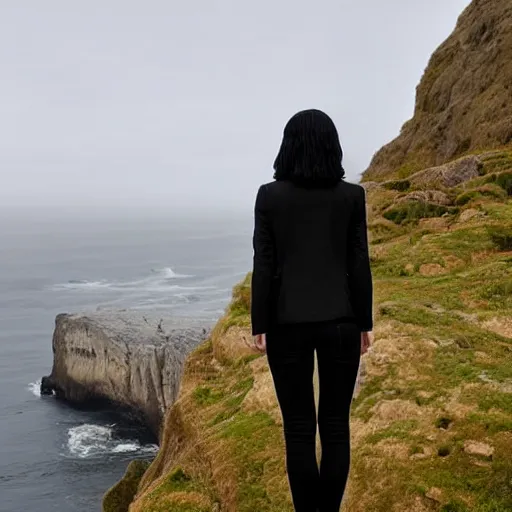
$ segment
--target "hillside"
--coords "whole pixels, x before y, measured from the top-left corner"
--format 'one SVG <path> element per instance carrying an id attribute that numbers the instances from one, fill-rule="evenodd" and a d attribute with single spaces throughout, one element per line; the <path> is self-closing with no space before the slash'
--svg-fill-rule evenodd
<path id="1" fill-rule="evenodd" d="M 445 163 L 470 152 L 500 148 L 512 142 L 512 2 L 508 0 L 474 0 L 460 17 L 454 32 L 433 54 L 417 89 L 416 104 L 413 118 L 404 124 L 399 136 L 376 154 L 364 176 L 364 180 L 379 180 L 392 177 L 403 178 L 420 169 Z"/>

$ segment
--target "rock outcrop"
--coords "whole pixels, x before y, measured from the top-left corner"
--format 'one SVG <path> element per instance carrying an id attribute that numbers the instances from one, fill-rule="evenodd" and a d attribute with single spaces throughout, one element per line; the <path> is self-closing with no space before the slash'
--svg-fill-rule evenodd
<path id="1" fill-rule="evenodd" d="M 129 311 L 116 311 L 74 315 L 62 314 L 57 316 L 53 340 L 54 361 L 51 375 L 42 379 L 41 390 L 43 394 L 55 393 L 58 398 L 80 404 L 97 401 L 107 401 L 131 410 L 158 435 L 164 413 L 174 402 L 178 394 L 184 361 L 189 352 L 203 341 L 209 333 L 209 323 L 200 319 L 172 318 L 167 316 Z"/>
<path id="2" fill-rule="evenodd" d="M 470 152 L 482 149 L 500 148 L 512 142 L 512 18 L 512 3 L 508 0 L 473 0 L 459 18 L 455 31 L 433 54 L 417 90 L 415 111 L 412 119 L 405 123 L 398 137 L 375 154 L 364 180 L 380 181 L 391 176 L 406 177 L 421 169 L 442 164 Z"/>
<path id="3" fill-rule="evenodd" d="M 452 204 L 451 200 L 447 194 L 441 191 L 435 190 L 424 190 L 426 191 L 418 190 L 410 193 L 396 199 L 395 203 L 397 204 L 406 203 L 412 201 L 424 202 L 447 206 Z"/>
<path id="4" fill-rule="evenodd" d="M 444 165 L 426 169 L 414 174 L 408 179 L 412 186 L 420 187 L 431 186 L 440 186 L 450 188 L 457 186 L 479 176 L 483 165 L 479 158 L 475 156 L 469 156 Z"/>

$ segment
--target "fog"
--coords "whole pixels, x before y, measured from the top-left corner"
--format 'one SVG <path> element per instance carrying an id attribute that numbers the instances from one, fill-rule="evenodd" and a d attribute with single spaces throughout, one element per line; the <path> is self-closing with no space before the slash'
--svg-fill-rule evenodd
<path id="1" fill-rule="evenodd" d="M 53 212 L 59 215 L 149 214 L 162 215 L 168 212 L 234 212 L 251 210 L 258 185 L 272 180 L 272 167 L 287 119 L 303 108 L 321 108 L 335 120 L 343 146 L 348 180 L 358 181 L 375 151 L 398 134 L 401 126 L 413 113 L 415 89 L 434 49 L 449 35 L 468 0 L 356 0 L 294 0 L 243 2 L 233 0 L 178 2 L 160 0 L 95 2 L 54 0 L 3 3 L 0 9 L 0 174 L 0 202 L 3 218 L 16 212 Z"/>

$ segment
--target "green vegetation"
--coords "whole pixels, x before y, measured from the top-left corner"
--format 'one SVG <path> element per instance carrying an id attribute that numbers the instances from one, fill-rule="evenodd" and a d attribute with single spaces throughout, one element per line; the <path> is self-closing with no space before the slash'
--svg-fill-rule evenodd
<path id="1" fill-rule="evenodd" d="M 210 405 L 216 403 L 222 399 L 224 395 L 222 391 L 216 391 L 209 387 L 203 387 L 199 387 L 195 389 L 193 395 L 198 405 Z"/>
<path id="2" fill-rule="evenodd" d="M 226 332 L 230 327 L 235 325 L 239 326 L 248 327 L 250 320 L 251 285 L 252 273 L 248 273 L 244 280 L 234 287 L 233 292 L 232 300 L 228 308 L 229 314 L 229 320 L 223 323 L 223 328 Z"/>
<path id="3" fill-rule="evenodd" d="M 467 204 L 471 201 L 481 198 L 486 197 L 490 198 L 494 200 L 503 200 L 507 197 L 507 193 L 504 189 L 497 185 L 493 184 L 489 184 L 487 185 L 483 185 L 477 188 L 464 192 L 457 197 L 455 201 L 456 205 L 462 206 Z"/>
<path id="4" fill-rule="evenodd" d="M 123 478 L 107 492 L 103 500 L 103 512 L 128 512 L 128 508 L 136 493 L 140 481 L 144 473 L 149 465 L 149 461 L 135 460 L 129 463 L 126 473 Z"/>
<path id="5" fill-rule="evenodd" d="M 508 196 L 512 196 L 512 171 L 507 171 L 499 174 L 492 174 L 486 177 L 484 183 L 491 183 L 496 185 L 500 187 L 505 190 Z"/>
<path id="6" fill-rule="evenodd" d="M 412 161 L 414 162 L 409 162 L 402 165 L 397 171 L 397 175 L 400 180 L 404 180 L 412 175 L 417 172 L 423 169 L 423 167 L 420 163 L 416 162 Z"/>
<path id="7" fill-rule="evenodd" d="M 512 226 L 487 226 L 487 232 L 493 243 L 496 248 L 501 251 L 508 251 L 512 250 Z"/>
<path id="8" fill-rule="evenodd" d="M 410 189 L 411 185 L 410 181 L 406 180 L 407 179 L 404 179 L 400 180 L 393 180 L 388 182 L 384 182 L 383 184 L 384 188 L 388 189 L 389 190 L 394 190 L 402 192 L 406 191 Z"/>
<path id="9" fill-rule="evenodd" d="M 413 201 L 396 205 L 390 208 L 383 213 L 383 217 L 397 224 L 401 224 L 411 222 L 416 222 L 420 219 L 425 218 L 440 217 L 448 213 L 457 213 L 457 209 L 440 205 L 418 201 Z"/>

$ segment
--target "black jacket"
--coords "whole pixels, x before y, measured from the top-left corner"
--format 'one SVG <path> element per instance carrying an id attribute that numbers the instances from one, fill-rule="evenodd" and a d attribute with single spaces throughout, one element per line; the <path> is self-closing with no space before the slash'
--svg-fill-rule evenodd
<path id="1" fill-rule="evenodd" d="M 277 181 L 260 186 L 256 199 L 253 244 L 254 250 L 251 305 L 252 331 L 254 335 L 268 332 L 273 324 L 321 321 L 353 316 L 362 331 L 371 331 L 373 327 L 372 310 L 373 290 L 368 248 L 365 189 L 359 185 L 342 181 L 333 188 L 302 188 L 288 181 Z"/>

